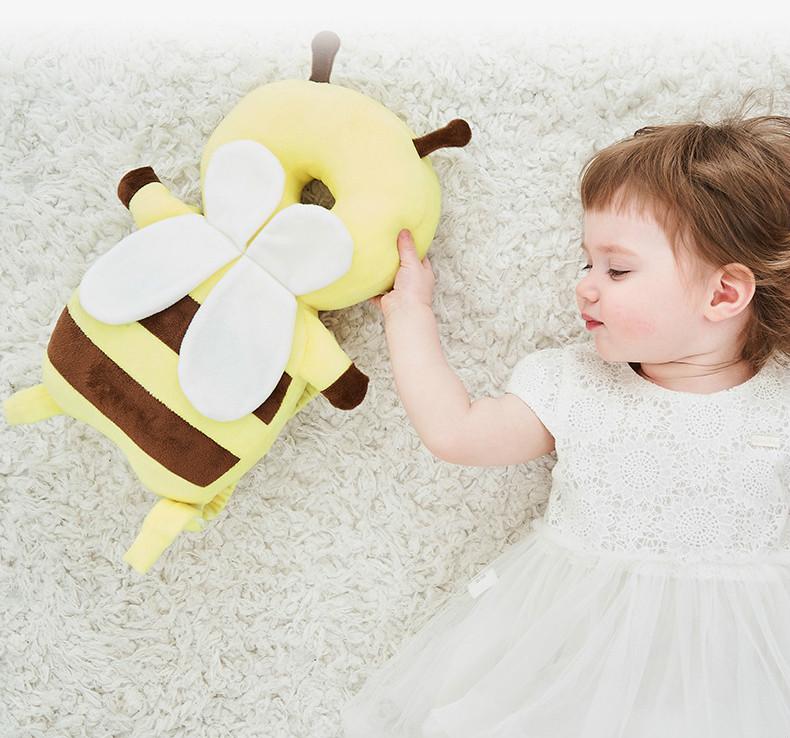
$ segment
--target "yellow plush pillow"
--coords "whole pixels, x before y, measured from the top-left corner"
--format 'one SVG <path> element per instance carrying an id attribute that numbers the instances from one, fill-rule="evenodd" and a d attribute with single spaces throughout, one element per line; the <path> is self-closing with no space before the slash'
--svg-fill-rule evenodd
<path id="1" fill-rule="evenodd" d="M 378 103 L 350 89 L 328 83 L 339 39 L 326 31 L 313 40 L 313 68 L 310 80 L 287 80 L 262 86 L 247 94 L 214 130 L 201 159 L 202 209 L 188 205 L 171 194 L 150 167 L 137 168 L 122 177 L 117 194 L 130 211 L 138 228 L 104 254 L 88 269 L 57 322 L 42 360 L 43 383 L 16 393 L 3 403 L 8 423 L 29 423 L 63 413 L 88 423 L 119 446 L 144 485 L 159 497 L 123 560 L 144 574 L 182 530 L 197 531 L 222 510 L 240 477 L 266 453 L 286 422 L 320 392 L 338 409 L 356 408 L 366 394 L 367 380 L 320 321 L 318 312 L 348 307 L 391 288 L 400 262 L 395 241 L 401 228 L 409 228 L 422 258 L 434 236 L 440 214 L 440 188 L 427 154 L 442 146 L 464 146 L 470 139 L 469 125 L 460 120 L 418 139 L 398 117 Z M 303 189 L 313 179 L 324 183 L 334 198 L 332 209 L 300 203 Z"/>

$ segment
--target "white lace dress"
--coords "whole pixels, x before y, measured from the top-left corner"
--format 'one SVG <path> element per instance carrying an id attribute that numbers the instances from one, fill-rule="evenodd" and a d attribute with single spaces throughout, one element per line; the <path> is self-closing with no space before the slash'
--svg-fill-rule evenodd
<path id="1" fill-rule="evenodd" d="M 627 362 L 604 362 L 590 343 L 536 351 L 517 363 L 506 389 L 528 403 L 555 437 L 557 458 L 546 514 L 409 639 L 389 661 L 377 668 L 341 713 L 346 738 L 790 738 L 790 392 L 790 371 L 773 359 L 757 375 L 735 387 L 707 395 L 667 390 L 640 376 Z"/>

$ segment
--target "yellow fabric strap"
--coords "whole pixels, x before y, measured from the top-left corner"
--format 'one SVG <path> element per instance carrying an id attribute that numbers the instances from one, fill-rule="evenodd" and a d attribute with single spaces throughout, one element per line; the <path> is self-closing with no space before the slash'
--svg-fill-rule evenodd
<path id="1" fill-rule="evenodd" d="M 5 400 L 3 405 L 5 418 L 9 425 L 32 423 L 57 415 L 62 414 L 62 410 L 53 400 L 44 384 L 40 384 L 33 387 L 19 391 Z"/>
<path id="2" fill-rule="evenodd" d="M 204 525 L 201 511 L 193 505 L 162 498 L 151 510 L 145 518 L 140 532 L 132 545 L 123 556 L 123 560 L 141 574 L 145 574 L 177 536 L 185 529 L 195 530 L 196 526 Z"/>

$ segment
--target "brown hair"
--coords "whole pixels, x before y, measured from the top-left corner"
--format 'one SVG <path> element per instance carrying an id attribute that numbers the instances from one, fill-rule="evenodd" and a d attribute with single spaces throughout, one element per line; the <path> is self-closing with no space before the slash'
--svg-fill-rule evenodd
<path id="1" fill-rule="evenodd" d="M 668 236 L 674 256 L 691 265 L 690 275 L 702 278 L 706 270 L 737 262 L 749 268 L 755 276 L 755 291 L 750 304 L 751 316 L 740 336 L 742 356 L 757 373 L 774 353 L 790 358 L 790 118 L 770 115 L 746 118 L 742 110 L 712 125 L 698 121 L 640 128 L 630 137 L 616 142 L 593 155 L 582 168 L 580 191 L 584 210 L 619 209 L 635 205 L 642 213 L 647 207 Z"/>

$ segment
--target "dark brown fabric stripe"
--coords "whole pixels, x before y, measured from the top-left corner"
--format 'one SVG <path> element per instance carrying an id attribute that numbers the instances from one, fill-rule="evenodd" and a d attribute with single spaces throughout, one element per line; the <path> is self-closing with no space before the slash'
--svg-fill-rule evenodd
<path id="1" fill-rule="evenodd" d="M 180 346 L 189 324 L 200 306 L 200 304 L 188 295 L 169 307 L 138 322 L 178 354 Z"/>
<path id="2" fill-rule="evenodd" d="M 253 413 L 257 417 L 267 424 L 273 419 L 281 405 L 291 381 L 291 377 L 286 373 L 283 374 L 272 393 Z"/>
<path id="3" fill-rule="evenodd" d="M 54 329 L 46 351 L 52 364 L 69 383 L 104 415 L 121 429 L 147 454 L 173 473 L 200 487 L 208 486 L 237 463 L 240 459 L 187 422 L 157 399 L 90 341 L 65 307 Z"/>
<path id="4" fill-rule="evenodd" d="M 188 295 L 169 307 L 138 322 L 178 354 L 186 331 L 200 304 Z M 284 372 L 271 395 L 256 409 L 251 413 L 267 424 L 271 422 L 281 405 L 291 381 L 291 376 Z"/>

